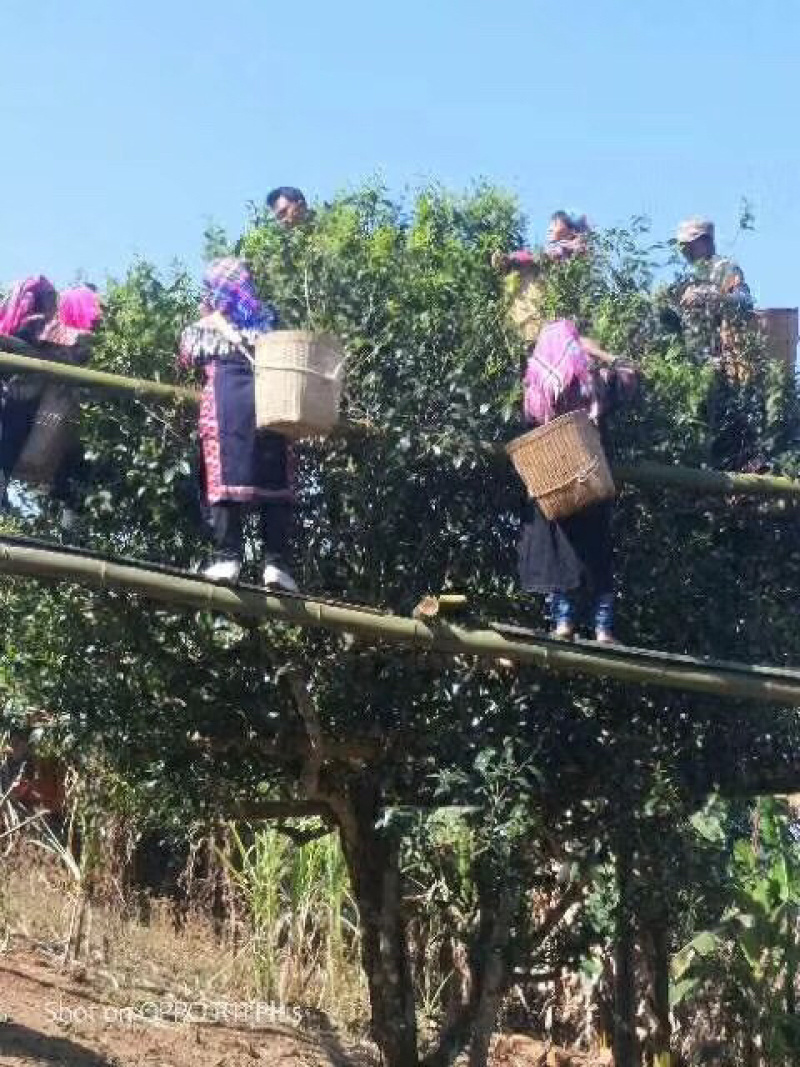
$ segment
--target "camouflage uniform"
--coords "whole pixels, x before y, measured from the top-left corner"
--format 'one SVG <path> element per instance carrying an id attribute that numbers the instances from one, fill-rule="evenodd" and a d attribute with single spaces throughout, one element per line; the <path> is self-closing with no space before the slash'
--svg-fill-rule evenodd
<path id="1" fill-rule="evenodd" d="M 694 264 L 694 277 L 681 287 L 681 295 L 688 289 L 694 290 L 701 298 L 691 306 L 680 305 L 680 315 L 687 343 L 697 356 L 712 360 L 718 364 L 726 363 L 726 355 L 735 355 L 729 351 L 731 340 L 748 322 L 753 309 L 753 300 L 740 267 L 733 260 L 717 255 Z"/>
<path id="2" fill-rule="evenodd" d="M 713 466 L 723 469 L 748 469 L 757 459 L 757 395 L 750 386 L 756 353 L 753 348 L 753 300 L 741 269 L 733 260 L 713 253 L 706 258 L 695 259 L 692 265 L 693 276 L 682 281 L 674 292 L 677 311 L 688 351 L 700 362 L 711 362 L 719 372 L 713 376 L 706 402 L 706 416 L 709 432 L 709 459 Z M 714 227 L 708 220 L 690 219 L 679 226 L 677 240 L 684 247 L 703 237 L 709 238 L 713 249 Z M 688 292 L 693 299 L 683 302 Z"/>

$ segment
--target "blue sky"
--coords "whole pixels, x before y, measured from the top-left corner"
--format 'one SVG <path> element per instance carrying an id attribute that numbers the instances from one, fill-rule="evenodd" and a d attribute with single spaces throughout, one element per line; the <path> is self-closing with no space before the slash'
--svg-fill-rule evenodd
<path id="1" fill-rule="evenodd" d="M 237 233 L 249 199 L 261 200 L 272 184 L 295 183 L 321 198 L 377 174 L 396 192 L 430 177 L 458 189 L 483 176 L 517 191 L 531 220 L 532 236 L 542 238 L 548 214 L 557 207 L 580 208 L 598 226 L 622 223 L 634 213 L 651 216 L 656 234 L 668 236 L 681 216 L 701 212 L 717 219 L 721 248 L 738 256 L 761 305 L 795 306 L 800 298 L 795 252 L 800 246 L 800 212 L 795 198 L 800 170 L 798 47 L 800 6 L 795 0 L 560 0 L 432 0 L 278 3 L 273 0 L 140 0 L 129 4 L 118 0 L 4 0 L 2 24 L 3 61 L 0 67 L 0 110 L 5 143 L 0 178 L 2 280 L 40 270 L 63 284 L 81 271 L 94 280 L 122 271 L 136 253 L 166 265 L 174 256 L 197 268 L 204 226 L 210 219 Z M 753 204 L 758 229 L 733 241 L 742 196 Z"/>

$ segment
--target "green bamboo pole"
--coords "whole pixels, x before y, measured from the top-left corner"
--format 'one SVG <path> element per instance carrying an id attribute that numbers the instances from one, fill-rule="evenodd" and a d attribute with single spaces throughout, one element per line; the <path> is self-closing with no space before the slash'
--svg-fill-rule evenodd
<path id="1" fill-rule="evenodd" d="M 755 496 L 782 496 L 800 499 L 800 483 L 784 477 L 704 470 L 642 461 L 635 465 L 615 465 L 613 474 L 618 481 L 644 488 L 661 487 L 708 494 L 737 494 Z M 35 358 L 27 354 L 35 350 L 23 342 L 0 334 L 0 345 L 15 351 L 0 351 L 0 368 L 23 373 L 34 373 L 50 379 L 84 387 L 103 389 L 132 396 L 185 401 L 197 403 L 200 397 L 198 390 L 168 383 L 129 377 Z M 377 427 L 367 422 L 351 422 L 341 426 L 337 432 L 344 436 L 364 435 L 377 432 Z M 505 458 L 505 452 L 502 446 L 486 444 L 487 453 Z"/>
<path id="2" fill-rule="evenodd" d="M 685 490 L 695 490 L 700 493 L 800 497 L 800 482 L 782 476 L 753 474 L 691 468 L 677 465 L 673 466 L 649 461 L 641 461 L 635 465 L 616 464 L 613 469 L 614 477 L 619 481 L 641 486 L 656 485 L 663 488 L 673 488 Z"/>
<path id="3" fill-rule="evenodd" d="M 199 402 L 200 393 L 195 389 L 148 379 L 133 378 L 33 357 L 19 352 L 0 352 L 0 367 L 23 373 L 37 373 L 49 379 L 77 386 L 98 388 L 139 397 L 149 396 L 165 400 L 177 400 Z M 11 339 L 2 337 L 0 343 L 8 348 Z M 20 349 L 29 349 L 24 345 L 20 345 Z"/>
<path id="4" fill-rule="evenodd" d="M 736 664 L 671 661 L 666 653 L 661 664 L 643 661 L 641 656 L 617 651 L 613 657 L 591 649 L 543 640 L 513 640 L 491 630 L 471 630 L 443 623 L 428 625 L 412 618 L 292 597 L 282 597 L 247 589 L 222 587 L 193 577 L 182 577 L 66 552 L 7 542 L 0 537 L 0 573 L 76 583 L 94 588 L 123 591 L 148 597 L 176 608 L 207 610 L 256 621 L 271 620 L 330 631 L 350 633 L 377 642 L 461 656 L 511 660 L 570 675 L 579 674 L 617 679 L 626 682 L 800 707 L 800 672 L 778 671 Z"/>

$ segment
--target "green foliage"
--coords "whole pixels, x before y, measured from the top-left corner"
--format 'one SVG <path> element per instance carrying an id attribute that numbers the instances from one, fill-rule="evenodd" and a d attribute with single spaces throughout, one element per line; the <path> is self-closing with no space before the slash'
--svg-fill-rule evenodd
<path id="1" fill-rule="evenodd" d="M 764 799 L 754 810 L 752 836 L 735 840 L 729 860 L 726 904 L 717 926 L 699 931 L 674 957 L 672 999 L 676 1005 L 692 997 L 695 1002 L 711 995 L 722 1004 L 720 1023 L 734 1052 L 746 1063 L 752 1048 L 758 1046 L 769 1065 L 794 1064 L 800 1041 L 800 1028 L 796 1011 L 796 987 L 800 954 L 800 850 L 797 839 L 797 824 L 785 803 Z"/>
<path id="2" fill-rule="evenodd" d="M 797 713 L 628 688 L 598 679 L 553 677 L 526 667 L 512 678 L 485 664 L 445 659 L 272 625 L 244 628 L 202 612 L 182 617 L 121 594 L 5 579 L 0 589 L 4 625 L 0 677 L 3 695 L 22 708 L 46 708 L 56 718 L 62 748 L 78 755 L 101 740 L 114 769 L 172 826 L 226 815 L 254 799 L 295 796 L 300 765 L 293 753 L 304 729 L 280 668 L 303 664 L 325 737 L 384 737 L 387 756 L 361 768 L 327 762 L 326 785 L 334 791 L 358 775 L 378 781 L 386 807 L 435 803 L 477 808 L 449 838 L 423 826 L 406 872 L 418 895 L 437 902 L 447 936 L 476 934 L 476 886 L 512 893 L 534 884 L 545 899 L 594 869 L 602 886 L 618 820 L 637 810 L 640 851 L 662 870 L 673 846 L 693 856 L 685 820 L 710 787 L 747 781 L 767 768 L 797 766 Z M 427 592 L 466 591 L 475 620 L 501 616 L 537 626 L 541 607 L 515 594 L 514 552 L 522 490 L 509 466 L 488 454 L 483 442 L 504 442 L 517 432 L 522 345 L 507 324 L 505 287 L 490 265 L 491 252 L 519 246 L 523 229 L 517 205 L 501 191 L 482 185 L 459 197 L 433 186 L 400 204 L 370 185 L 321 208 L 309 225 L 286 232 L 257 208 L 240 243 L 265 298 L 274 302 L 286 326 L 309 325 L 338 333 L 348 354 L 346 415 L 373 422 L 381 432 L 299 447 L 296 570 L 304 588 L 407 611 Z M 800 584 L 800 543 L 795 509 L 778 505 L 625 490 L 615 518 L 621 637 L 632 644 L 778 664 L 800 659 L 795 593 Z M 630 228 L 596 236 L 592 256 L 553 267 L 544 294 L 549 314 L 574 316 L 603 345 L 641 362 L 645 382 L 640 396 L 610 427 L 618 459 L 703 464 L 719 453 L 727 465 L 753 461 L 776 472 L 800 472 L 798 402 L 791 382 L 761 361 L 757 339 L 745 353 L 752 375 L 743 385 L 721 380 L 686 337 L 665 330 L 651 294 L 664 251 L 649 244 L 645 224 L 637 219 Z M 84 402 L 82 427 L 94 473 L 83 534 L 93 547 L 189 565 L 203 550 L 193 482 L 193 411 L 94 396 Z M 96 367 L 147 377 L 173 378 L 179 329 L 196 313 L 196 289 L 180 270 L 163 279 L 141 262 L 107 291 L 107 312 L 96 349 Z M 542 949 L 545 964 L 576 959 L 604 924 L 607 904 L 599 904 L 573 937 L 536 944 L 536 922 L 514 927 L 520 952 Z M 703 888 L 689 892 L 674 865 L 663 896 L 704 918 Z M 241 870 L 261 871 L 260 844 L 246 842 Z M 227 250 L 227 239 L 213 230 L 208 252 Z"/>
<path id="3" fill-rule="evenodd" d="M 247 831 L 231 826 L 232 855 L 221 854 L 229 874 L 246 909 L 248 930 L 243 944 L 251 959 L 255 991 L 268 1001 L 285 1005 L 313 992 L 316 1007 L 328 1010 L 342 1005 L 344 991 L 357 985 L 359 943 L 356 908 L 351 895 L 345 863 L 337 838 L 329 834 L 302 844 L 294 844 L 282 831 L 270 828 Z M 298 821 L 293 830 L 308 830 L 308 821 Z"/>

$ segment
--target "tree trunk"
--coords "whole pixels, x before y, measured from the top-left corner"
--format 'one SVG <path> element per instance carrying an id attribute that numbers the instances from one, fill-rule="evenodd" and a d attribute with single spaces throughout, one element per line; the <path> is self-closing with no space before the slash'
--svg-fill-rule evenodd
<path id="1" fill-rule="evenodd" d="M 671 1067 L 671 1028 L 669 994 L 669 947 L 668 928 L 662 923 L 656 923 L 651 926 L 653 987 L 652 996 L 656 1020 L 656 1027 L 654 1037 L 654 1057 L 656 1067 Z"/>
<path id="2" fill-rule="evenodd" d="M 491 900 L 488 894 L 483 894 L 481 909 L 486 916 L 489 926 L 486 938 L 479 985 L 480 995 L 473 1023 L 468 1063 L 469 1067 L 486 1067 L 492 1035 L 495 1029 L 497 1016 L 507 985 L 508 975 L 508 944 L 511 925 L 516 909 L 516 894 L 508 890 L 499 900 Z"/>
<path id="3" fill-rule="evenodd" d="M 398 843 L 390 832 L 376 828 L 379 812 L 379 790 L 376 783 L 365 777 L 347 787 L 345 794 L 327 796 L 339 823 L 343 849 L 359 911 L 362 939 L 362 962 L 367 976 L 370 994 L 372 1035 L 381 1052 L 386 1067 L 417 1067 L 419 1061 L 413 984 L 402 912 L 401 880 Z"/>
<path id="4" fill-rule="evenodd" d="M 634 931 L 632 900 L 632 867 L 633 853 L 630 829 L 622 826 L 618 839 L 616 861 L 616 875 L 618 895 L 615 936 L 614 1059 L 615 1067 L 639 1067 L 640 1062 L 638 1053 L 635 1026 L 636 1005 L 635 1000 Z"/>

